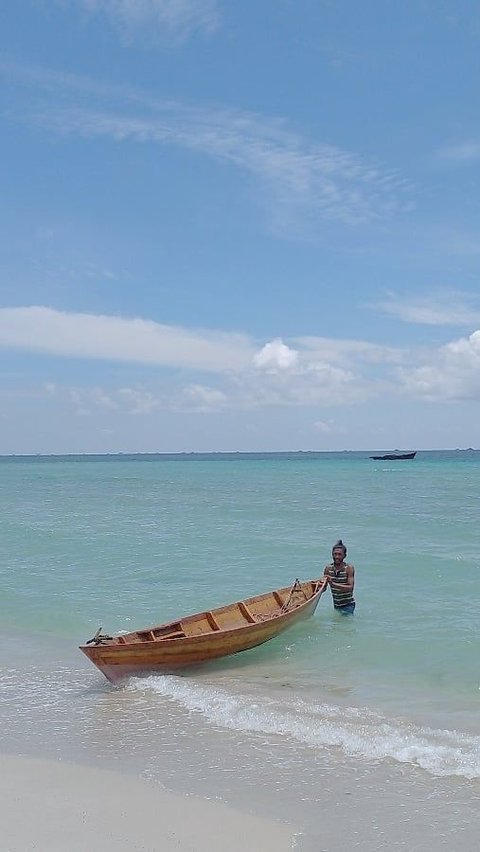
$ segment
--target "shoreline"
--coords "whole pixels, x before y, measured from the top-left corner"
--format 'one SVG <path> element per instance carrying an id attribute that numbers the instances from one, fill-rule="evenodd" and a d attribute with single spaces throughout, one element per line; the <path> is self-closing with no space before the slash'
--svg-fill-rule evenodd
<path id="1" fill-rule="evenodd" d="M 313 806 L 317 815 L 309 824 L 288 822 L 271 816 L 259 815 L 236 804 L 227 803 L 214 794 L 209 797 L 191 793 L 170 792 L 161 783 L 115 769 L 0 752 L 0 784 L 3 850 L 9 852 L 87 852 L 99 847 L 104 852 L 244 852 L 247 846 L 252 852 L 343 852 L 347 838 L 351 852 L 379 852 L 387 848 L 401 852 L 414 848 L 419 852 L 451 851 L 471 852 L 478 836 L 478 812 L 475 806 L 480 791 L 471 790 L 466 814 L 459 797 L 437 790 L 441 801 L 432 810 L 429 804 L 434 786 L 408 782 L 386 772 L 381 783 L 375 772 L 364 777 L 362 784 L 353 772 L 347 782 L 328 774 L 320 797 Z"/>
<path id="2" fill-rule="evenodd" d="M 153 689 L 110 689 L 92 672 L 85 678 L 84 668 L 74 669 L 69 654 L 55 663 L 41 652 L 32 668 L 29 642 L 20 647 L 12 637 L 3 647 L 15 650 L 16 667 L 11 655 L 6 656 L 4 736 L 0 758 L 4 852 L 64 852 L 67 836 L 69 852 L 89 852 L 99 844 L 105 852 L 244 852 L 245 844 L 254 852 L 343 852 L 347 836 L 352 852 L 415 849 L 419 852 L 450 852 L 454 839 L 456 852 L 472 852 L 479 829 L 480 780 L 429 774 L 411 762 L 357 758 L 328 743 L 312 748 L 280 732 L 239 731 L 222 725 L 222 719 L 205 719 L 194 699 L 193 708 Z M 194 685 L 193 699 L 210 686 L 200 681 Z M 322 724 L 328 733 L 332 723 L 326 716 Z M 188 700 L 190 683 L 181 681 Z M 223 707 L 221 683 L 217 697 Z"/>
<path id="3" fill-rule="evenodd" d="M 244 852 L 246 836 L 252 852 L 289 852 L 295 848 L 298 831 L 294 825 L 242 812 L 221 802 L 168 792 L 160 784 L 114 771 L 59 761 L 0 754 L 1 777 L 0 786 L 3 846 L 6 852 L 32 852 L 42 850 L 53 852 L 83 852 L 99 846 L 103 852 L 223 852 Z"/>
<path id="4" fill-rule="evenodd" d="M 344 448 L 324 450 L 310 449 L 280 450 L 189 450 L 167 451 L 105 451 L 101 452 L 83 451 L 68 451 L 63 453 L 53 452 L 22 452 L 0 453 L 0 461 L 25 461 L 29 462 L 55 460 L 64 461 L 115 460 L 119 461 L 152 460 L 213 460 L 217 458 L 227 460 L 234 460 L 240 458 L 248 460 L 260 460 L 266 457 L 284 457 L 288 458 L 294 456 L 318 457 L 331 456 L 350 456 L 363 458 L 366 454 L 371 459 L 370 453 L 398 453 L 411 452 L 411 450 L 393 450 L 389 448 Z M 426 455 L 435 455 L 444 454 L 458 456 L 464 454 L 476 454 L 480 452 L 480 448 L 468 447 L 437 448 L 421 447 L 414 452 Z"/>

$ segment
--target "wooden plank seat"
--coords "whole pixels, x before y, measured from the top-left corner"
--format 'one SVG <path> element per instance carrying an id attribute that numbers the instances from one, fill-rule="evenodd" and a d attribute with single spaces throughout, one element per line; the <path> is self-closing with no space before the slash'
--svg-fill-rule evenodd
<path id="1" fill-rule="evenodd" d="M 169 632 L 163 631 L 156 632 L 155 630 L 146 630 L 137 632 L 138 639 L 142 642 L 160 641 L 160 640 L 164 639 L 185 638 L 185 633 L 181 630 L 173 630 Z M 123 639 L 123 643 L 125 643 L 126 639 Z"/>
<path id="2" fill-rule="evenodd" d="M 213 630 L 217 631 L 221 629 L 220 625 L 219 625 L 211 611 L 206 611 L 206 615 L 208 622 Z"/>
<path id="3" fill-rule="evenodd" d="M 250 623 L 255 623 L 257 619 L 256 618 L 245 603 L 243 601 L 238 604 L 240 611 L 246 620 Z"/>
<path id="4" fill-rule="evenodd" d="M 182 631 L 176 631 L 169 634 L 159 635 L 161 636 L 156 636 L 154 635 L 155 640 L 159 641 L 160 640 L 168 639 L 185 638 L 185 633 Z"/>

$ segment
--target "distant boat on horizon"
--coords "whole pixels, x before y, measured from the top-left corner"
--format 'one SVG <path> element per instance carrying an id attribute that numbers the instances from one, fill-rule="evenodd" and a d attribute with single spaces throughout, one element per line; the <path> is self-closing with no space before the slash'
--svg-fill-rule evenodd
<path id="1" fill-rule="evenodd" d="M 371 459 L 376 460 L 410 460 L 415 458 L 417 450 L 413 452 L 405 453 L 400 453 L 396 452 L 387 454 L 370 456 Z"/>

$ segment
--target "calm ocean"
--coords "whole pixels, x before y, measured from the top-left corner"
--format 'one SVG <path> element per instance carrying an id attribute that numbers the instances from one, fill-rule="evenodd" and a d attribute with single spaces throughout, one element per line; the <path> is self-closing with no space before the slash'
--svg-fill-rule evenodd
<path id="1" fill-rule="evenodd" d="M 264 809 L 314 829 L 311 813 L 328 799 L 332 769 L 358 811 L 359 840 L 349 849 L 384 849 L 389 807 L 375 825 L 362 826 L 362 796 L 395 788 L 393 799 L 405 798 L 405 823 L 415 815 L 437 820 L 439 848 L 471 849 L 460 840 L 479 808 L 480 732 L 479 574 L 480 451 L 419 452 L 414 461 L 375 462 L 365 453 L 1 458 L 0 463 L 1 750 L 117 766 L 157 779 L 170 788 L 251 803 L 262 797 Z M 322 574 L 334 541 L 341 536 L 348 546 L 348 558 L 356 567 L 356 613 L 352 618 L 335 615 L 328 592 L 321 600 L 315 617 L 262 647 L 179 676 L 151 676 L 112 687 L 76 648 L 101 626 L 108 632 L 139 628 Z M 417 831 L 415 847 L 408 845 L 408 831 L 388 842 L 388 848 L 427 849 Z M 451 846 L 452 824 L 458 840 Z"/>

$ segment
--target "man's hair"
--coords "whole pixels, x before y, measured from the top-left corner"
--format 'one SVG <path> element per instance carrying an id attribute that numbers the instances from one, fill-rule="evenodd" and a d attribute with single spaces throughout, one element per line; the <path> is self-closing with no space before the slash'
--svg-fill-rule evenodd
<path id="1" fill-rule="evenodd" d="M 335 549 L 340 548 L 343 550 L 344 557 L 345 557 L 347 553 L 347 549 L 345 545 L 342 540 L 343 539 L 340 539 L 333 545 L 332 550 L 332 554 Z"/>

